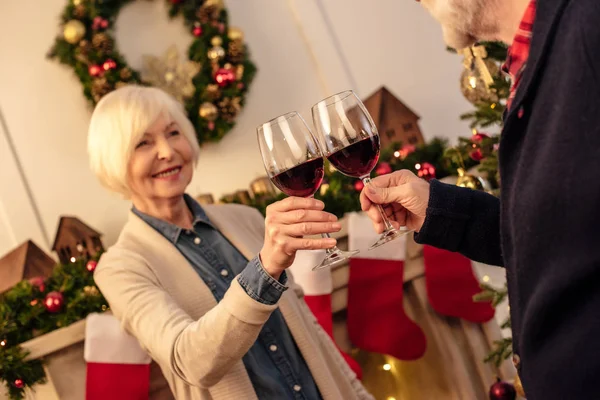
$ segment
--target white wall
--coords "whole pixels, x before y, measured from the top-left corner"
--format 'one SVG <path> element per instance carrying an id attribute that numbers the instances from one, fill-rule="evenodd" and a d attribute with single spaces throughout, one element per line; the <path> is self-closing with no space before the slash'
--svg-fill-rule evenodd
<path id="1" fill-rule="evenodd" d="M 228 0 L 231 23 L 243 29 L 259 71 L 251 89 L 246 108 L 239 117 L 237 127 L 220 142 L 205 147 L 190 193 L 211 192 L 216 196 L 246 187 L 252 179 L 264 174 L 255 139 L 255 127 L 263 121 L 290 110 L 299 110 L 307 117 L 312 104 L 329 94 L 351 87 L 364 97 L 384 83 L 422 117 L 422 129 L 427 137 L 442 136 L 452 138 L 469 133 L 457 116 L 470 108 L 460 95 L 458 80 L 461 69 L 461 59 L 446 52 L 439 27 L 417 3 L 403 0 L 380 0 L 369 2 L 354 0 Z M 9 153 L 13 170 L 17 159 L 24 171 L 24 180 L 18 174 L 0 175 L 0 239 L 12 245 L 0 244 L 0 253 L 33 236 L 45 248 L 44 237 L 52 239 L 60 215 L 76 215 L 105 234 L 105 245 L 114 243 L 125 219 L 129 205 L 101 188 L 87 167 L 86 132 L 91 112 L 83 97 L 80 85 L 70 69 L 44 58 L 59 30 L 58 21 L 66 0 L 3 1 L 0 7 L 0 55 L 0 108 L 5 115 L 8 137 L 14 142 L 15 154 L 0 141 L 2 156 Z M 157 0 L 153 2 L 139 1 L 123 9 L 117 24 L 117 40 L 132 66 L 139 68 L 142 54 L 160 54 L 173 42 L 184 52 L 191 39 L 180 21 L 167 19 L 164 1 Z M 31 197 L 26 193 L 25 184 L 31 188 Z M 40 215 L 39 223 L 33 212 L 37 209 Z"/>

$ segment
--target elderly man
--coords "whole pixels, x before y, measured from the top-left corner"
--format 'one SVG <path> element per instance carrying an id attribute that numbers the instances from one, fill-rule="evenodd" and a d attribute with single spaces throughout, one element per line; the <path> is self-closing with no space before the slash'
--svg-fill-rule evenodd
<path id="1" fill-rule="evenodd" d="M 433 181 L 429 184 L 405 170 L 373 180 L 377 188 L 365 188 L 361 196 L 362 208 L 368 212 L 378 230 L 382 230 L 381 218 L 372 203 L 389 204 L 397 226 L 404 224 L 418 232 L 416 241 L 459 252 L 477 261 L 506 266 L 512 319 L 514 361 L 529 399 L 599 399 L 600 359 L 600 170 L 600 26 L 600 0 L 421 0 L 423 4 L 442 25 L 445 40 L 451 47 L 462 48 L 478 40 L 499 40 L 512 43 L 504 69 L 512 78 L 513 83 L 499 149 L 502 192 L 500 200 L 486 194 Z"/>

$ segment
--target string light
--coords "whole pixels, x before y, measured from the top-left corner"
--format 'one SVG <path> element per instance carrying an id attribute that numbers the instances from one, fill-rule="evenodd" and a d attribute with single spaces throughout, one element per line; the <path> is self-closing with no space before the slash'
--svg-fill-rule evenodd
<path id="1" fill-rule="evenodd" d="M 392 366 L 391 365 L 386 363 L 386 364 L 383 365 L 383 369 L 386 371 L 390 371 L 392 368 Z"/>
<path id="2" fill-rule="evenodd" d="M 76 262 L 76 258 L 75 257 L 71 257 L 70 260 L 73 264 L 74 263 Z"/>
<path id="3" fill-rule="evenodd" d="M 475 128 L 472 129 L 472 134 L 474 135 L 478 133 L 477 129 Z"/>
<path id="4" fill-rule="evenodd" d="M 1 342 L 0 340 L 0 346 L 4 347 L 7 343 L 6 340 L 2 340 Z"/>
<path id="5" fill-rule="evenodd" d="M 490 106 L 491 109 L 495 109 L 497 105 L 496 103 L 492 103 Z"/>
<path id="6" fill-rule="evenodd" d="M 490 281 L 490 277 L 488 275 L 484 275 L 486 276 L 483 276 L 482 280 L 484 281 L 482 282 L 488 282 Z"/>
<path id="7" fill-rule="evenodd" d="M 399 151 L 395 151 L 394 153 L 394 157 L 399 158 L 401 154 Z"/>
<path id="8" fill-rule="evenodd" d="M 396 400 L 396 398 L 391 396 L 387 397 L 387 400 Z"/>
<path id="9" fill-rule="evenodd" d="M 417 163 L 416 165 L 415 163 L 415 169 L 418 170 L 421 168 L 421 164 Z"/>

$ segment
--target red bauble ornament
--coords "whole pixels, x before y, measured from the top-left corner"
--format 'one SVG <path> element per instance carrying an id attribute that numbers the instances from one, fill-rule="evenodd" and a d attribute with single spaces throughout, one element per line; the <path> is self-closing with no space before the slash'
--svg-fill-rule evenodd
<path id="1" fill-rule="evenodd" d="M 15 387 L 20 389 L 24 387 L 24 383 L 22 379 L 17 379 L 14 381 L 14 385 Z"/>
<path id="2" fill-rule="evenodd" d="M 362 191 L 364 187 L 364 185 L 363 181 L 360 180 L 356 180 L 354 184 L 354 189 L 358 192 Z"/>
<path id="3" fill-rule="evenodd" d="M 473 134 L 471 138 L 471 141 L 475 143 L 479 143 L 483 141 L 485 139 L 490 137 L 486 134 L 482 133 L 475 133 L 477 134 Z"/>
<path id="4" fill-rule="evenodd" d="M 388 174 L 392 172 L 392 168 L 389 163 L 385 162 L 381 162 L 377 167 L 375 171 L 377 175 L 383 175 Z"/>
<path id="5" fill-rule="evenodd" d="M 514 386 L 507 382 L 504 382 L 497 378 L 497 382 L 493 384 L 490 388 L 489 395 L 490 400 L 516 400 L 516 390 Z"/>
<path id="6" fill-rule="evenodd" d="M 93 64 L 88 67 L 88 73 L 93 77 L 98 77 L 102 75 L 103 74 L 103 70 L 102 66 L 95 64 Z"/>
<path id="7" fill-rule="evenodd" d="M 208 124 L 208 128 L 210 131 L 214 130 L 215 126 L 215 123 L 213 121 L 209 121 Z"/>
<path id="8" fill-rule="evenodd" d="M 482 152 L 481 149 L 476 149 L 469 153 L 470 158 L 474 160 L 475 161 L 481 161 L 484 157 Z"/>
<path id="9" fill-rule="evenodd" d="M 97 261 L 93 260 L 89 260 L 86 264 L 86 269 L 90 272 L 94 272 L 97 266 Z"/>
<path id="10" fill-rule="evenodd" d="M 219 23 L 218 26 L 219 33 L 223 34 L 225 31 L 225 24 L 223 23 Z"/>
<path id="11" fill-rule="evenodd" d="M 109 24 L 108 20 L 105 19 L 99 16 L 98 16 L 93 19 L 92 28 L 94 30 L 107 29 Z"/>
<path id="12" fill-rule="evenodd" d="M 197 37 L 201 36 L 203 31 L 201 27 L 202 26 L 195 26 L 192 31 L 193 35 L 196 37 Z"/>
<path id="13" fill-rule="evenodd" d="M 422 163 L 414 165 L 418 172 L 417 171 L 418 176 L 428 181 L 436 177 L 436 171 L 435 167 L 431 164 L 427 162 Z"/>
<path id="14" fill-rule="evenodd" d="M 219 68 L 215 74 L 215 80 L 220 87 L 224 87 L 234 82 L 235 80 L 235 74 L 232 70 L 224 68 Z"/>
<path id="15" fill-rule="evenodd" d="M 241 90 L 244 88 L 244 84 L 241 82 L 240 81 L 237 85 L 237 88 Z"/>
<path id="16" fill-rule="evenodd" d="M 45 282 L 43 278 L 41 277 L 34 277 L 30 279 L 29 278 L 29 282 L 32 286 L 37 288 L 40 292 L 44 292 L 45 290 Z"/>
<path id="17" fill-rule="evenodd" d="M 107 59 L 103 64 L 102 68 L 106 71 L 108 71 L 117 67 L 117 63 L 113 60 L 111 59 Z"/>
<path id="18" fill-rule="evenodd" d="M 64 297 L 61 292 L 54 291 L 49 293 L 48 293 L 44 300 L 44 305 L 47 311 L 51 313 L 55 313 L 60 312 L 64 305 Z"/>

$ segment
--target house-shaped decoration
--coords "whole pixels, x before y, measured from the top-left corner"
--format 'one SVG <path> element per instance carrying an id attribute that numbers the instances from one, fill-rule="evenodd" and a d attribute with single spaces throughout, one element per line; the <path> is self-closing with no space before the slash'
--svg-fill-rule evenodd
<path id="1" fill-rule="evenodd" d="M 22 280 L 37 277 L 45 278 L 51 275 L 53 269 L 57 262 L 42 250 L 32 241 L 28 240 L 16 248 L 0 258 L 0 293 L 5 291 L 11 288 Z"/>
<path id="2" fill-rule="evenodd" d="M 104 250 L 103 245 L 100 238 L 101 234 L 75 217 L 67 216 L 63 216 L 60 220 L 53 245 L 52 250 L 56 252 L 59 258 L 61 263 L 66 263 L 80 257 L 89 258 Z"/>
<path id="3" fill-rule="evenodd" d="M 424 143 L 423 137 L 418 124 L 420 117 L 395 96 L 386 88 L 386 87 L 382 87 L 363 101 L 366 107 L 373 119 L 379 131 L 381 146 L 385 147 L 394 142 L 402 142 L 402 144 L 407 144 L 416 145 Z"/>

